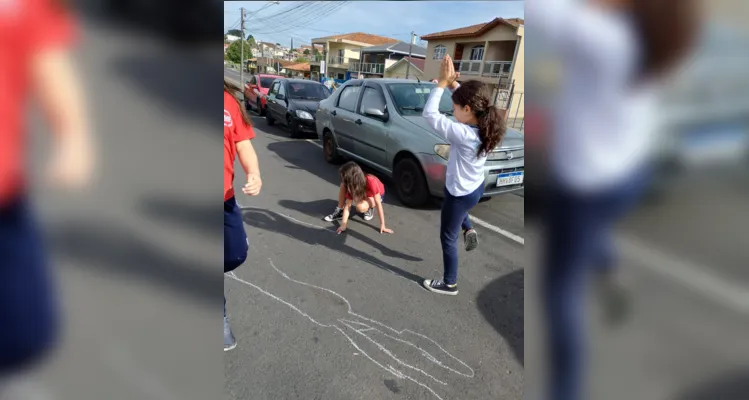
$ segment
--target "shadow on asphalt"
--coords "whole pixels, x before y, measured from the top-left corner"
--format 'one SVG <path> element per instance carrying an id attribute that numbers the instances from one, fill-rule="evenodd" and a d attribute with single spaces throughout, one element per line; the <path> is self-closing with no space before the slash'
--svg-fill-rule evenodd
<path id="1" fill-rule="evenodd" d="M 330 229 L 322 229 L 297 223 L 277 213 L 266 210 L 246 207 L 242 209 L 244 222 L 248 225 L 267 231 L 281 234 L 307 244 L 323 246 L 335 252 L 339 252 L 358 259 L 412 281 L 420 283 L 423 278 L 410 272 L 382 261 L 365 252 L 354 248 L 346 244 L 347 237 L 350 236 L 363 242 L 379 250 L 383 255 L 394 258 L 398 258 L 408 261 L 422 261 L 422 259 L 405 254 L 389 249 L 381 244 L 355 231 L 349 230 L 345 234 L 337 235 L 332 225 Z"/>
<path id="2" fill-rule="evenodd" d="M 159 285 L 165 289 L 183 297 L 195 298 L 204 303 L 215 305 L 223 290 L 222 274 L 212 272 L 214 267 L 168 251 L 151 242 L 138 238 L 136 234 L 116 225 L 96 222 L 70 221 L 49 228 L 48 234 L 55 255 L 71 260 L 76 267 L 91 271 L 102 272 L 116 278 L 133 279 Z"/>
<path id="3" fill-rule="evenodd" d="M 337 188 L 340 184 L 340 179 L 338 170 L 339 166 L 329 164 L 324 160 L 322 150 L 305 141 L 285 141 L 270 143 L 267 147 L 267 149 L 277 154 L 280 158 L 298 168 L 309 172 L 319 177 L 333 185 Z M 391 179 L 361 164 L 359 164 L 365 172 L 376 176 L 382 181 L 386 188 L 385 193 L 385 204 L 402 208 L 409 210 L 414 208 L 407 207 L 400 202 L 397 197 L 396 191 Z M 434 199 L 431 200 L 425 206 L 417 209 L 424 210 L 434 210 L 439 209 L 440 203 Z M 337 198 L 337 191 L 334 189 L 331 194 L 333 198 Z"/>
<path id="4" fill-rule="evenodd" d="M 742 369 L 711 378 L 709 381 L 702 382 L 684 391 L 684 393 L 673 397 L 673 400 L 744 400 L 749 398 L 749 369 Z"/>
<path id="5" fill-rule="evenodd" d="M 517 360 L 524 366 L 524 270 L 520 269 L 498 278 L 482 289 L 477 297 L 477 306 L 483 316 L 506 341 Z"/>
<path id="6" fill-rule="evenodd" d="M 223 208 L 215 204 L 202 203 L 200 204 L 192 202 L 183 198 L 176 202 L 174 197 L 162 196 L 164 197 L 150 196 L 140 200 L 138 207 L 140 212 L 152 219 L 162 220 L 173 226 L 192 231 L 198 231 L 205 234 L 223 234 L 223 223 L 224 219 Z"/>

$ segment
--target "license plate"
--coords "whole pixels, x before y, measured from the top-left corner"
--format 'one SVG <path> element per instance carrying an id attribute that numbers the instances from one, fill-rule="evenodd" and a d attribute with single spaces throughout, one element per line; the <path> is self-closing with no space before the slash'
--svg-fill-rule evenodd
<path id="1" fill-rule="evenodd" d="M 500 173 L 497 177 L 497 187 L 503 186 L 514 185 L 522 184 L 524 179 L 524 172 L 519 171 L 517 172 Z"/>

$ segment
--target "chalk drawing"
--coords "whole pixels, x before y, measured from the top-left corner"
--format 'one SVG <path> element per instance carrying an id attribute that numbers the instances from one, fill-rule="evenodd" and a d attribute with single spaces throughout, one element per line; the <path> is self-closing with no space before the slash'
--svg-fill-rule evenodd
<path id="1" fill-rule="evenodd" d="M 339 294 L 331 290 L 294 279 L 276 267 L 273 261 L 269 259 L 271 267 L 284 278 L 294 283 L 327 293 L 337 297 L 344 302 L 347 308 L 348 318 L 337 318 L 334 322 L 327 324 L 320 322 L 298 307 L 251 282 L 241 279 L 232 272 L 225 275 L 229 278 L 253 288 L 265 295 L 289 307 L 313 323 L 321 327 L 334 329 L 343 335 L 355 349 L 354 355 L 361 354 L 377 366 L 398 378 L 410 381 L 432 393 L 437 399 L 444 400 L 431 385 L 449 386 L 447 382 L 404 360 L 404 356 L 399 356 L 392 348 L 388 348 L 383 342 L 382 337 L 414 349 L 435 368 L 441 370 L 467 378 L 474 378 L 474 370 L 461 360 L 451 354 L 438 343 L 425 335 L 406 329 L 398 330 L 383 323 L 354 312 L 349 301 Z M 406 339 L 410 337 L 416 338 L 427 343 L 439 350 L 439 356 L 444 356 L 455 362 L 453 366 L 448 365 L 422 346 Z M 380 362 L 367 352 L 358 344 L 356 339 L 362 340 L 374 345 L 389 362 Z"/>

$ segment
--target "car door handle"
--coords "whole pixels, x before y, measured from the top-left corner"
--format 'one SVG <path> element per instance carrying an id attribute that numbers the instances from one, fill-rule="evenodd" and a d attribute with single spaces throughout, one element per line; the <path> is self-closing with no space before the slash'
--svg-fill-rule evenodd
<path id="1" fill-rule="evenodd" d="M 361 124 L 363 123 L 361 119 L 357 119 L 355 122 L 354 120 L 355 124 L 359 125 L 363 125 Z"/>
<path id="2" fill-rule="evenodd" d="M 336 116 L 337 114 L 337 113 L 334 109 L 331 113 L 331 115 Z"/>

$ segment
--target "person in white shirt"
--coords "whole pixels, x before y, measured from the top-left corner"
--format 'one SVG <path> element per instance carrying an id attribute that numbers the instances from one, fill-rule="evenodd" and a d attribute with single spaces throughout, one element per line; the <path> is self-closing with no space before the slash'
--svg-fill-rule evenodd
<path id="1" fill-rule="evenodd" d="M 462 85 L 457 84 L 457 75 L 449 55 L 442 60 L 437 88 L 433 89 L 423 111 L 423 116 L 429 124 L 450 146 L 446 175 L 445 198 L 442 206 L 440 236 L 443 254 L 444 274 L 442 279 L 428 279 L 423 282 L 425 288 L 436 293 L 454 295 L 458 294 L 457 283 L 458 257 L 456 245 L 459 233 L 462 228 L 466 251 L 473 251 L 478 245 L 478 236 L 470 221 L 468 213 L 479 201 L 484 192 L 485 183 L 484 166 L 488 155 L 500 142 L 506 131 L 506 127 L 497 107 L 492 104 L 490 90 L 486 84 L 478 81 L 469 81 Z M 452 89 L 453 113 L 457 123 L 439 112 L 439 103 L 446 86 Z"/>
<path id="2" fill-rule="evenodd" d="M 548 400 L 584 400 L 584 297 L 590 272 L 597 272 L 604 289 L 604 305 L 617 320 L 622 316 L 624 293 L 614 279 L 614 254 L 610 236 L 612 225 L 634 205 L 645 187 L 649 172 L 649 162 L 655 134 L 652 129 L 658 89 L 662 78 L 688 54 L 697 26 L 697 14 L 693 0 L 529 0 L 525 2 L 527 19 L 533 22 L 529 35 L 547 42 L 559 54 L 562 79 L 550 126 L 550 164 L 553 177 L 547 194 L 546 245 L 543 266 L 542 291 L 548 337 Z"/>

